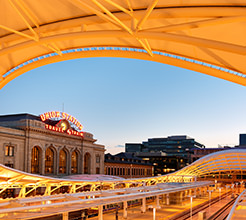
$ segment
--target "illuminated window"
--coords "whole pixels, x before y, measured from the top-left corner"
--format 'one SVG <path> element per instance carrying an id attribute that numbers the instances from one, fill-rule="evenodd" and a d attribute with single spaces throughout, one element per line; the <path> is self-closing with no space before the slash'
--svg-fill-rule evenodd
<path id="1" fill-rule="evenodd" d="M 3 164 L 6 166 L 12 168 L 14 168 L 14 164 L 12 163 L 5 163 L 7 164 Z"/>
<path id="2" fill-rule="evenodd" d="M 65 174 L 66 172 L 66 168 L 67 156 L 65 151 L 64 150 L 63 148 L 60 152 L 59 157 L 59 173 Z"/>
<path id="3" fill-rule="evenodd" d="M 5 146 L 5 156 L 14 156 L 14 146 L 10 146 L 9 145 Z"/>
<path id="4" fill-rule="evenodd" d="M 36 145 L 32 150 L 31 165 L 31 173 L 39 173 L 39 165 L 40 151 L 38 147 Z"/>
<path id="5" fill-rule="evenodd" d="M 52 147 L 50 147 L 46 149 L 45 156 L 45 174 L 53 174 L 54 172 L 54 151 L 50 148 Z"/>
<path id="6" fill-rule="evenodd" d="M 76 151 L 73 151 L 72 153 L 71 168 L 71 173 L 75 174 L 78 173 L 78 155 Z"/>

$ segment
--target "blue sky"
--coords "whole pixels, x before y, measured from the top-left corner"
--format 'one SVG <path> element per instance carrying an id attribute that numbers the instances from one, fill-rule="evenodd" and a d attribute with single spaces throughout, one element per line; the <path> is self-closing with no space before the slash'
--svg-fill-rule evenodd
<path id="1" fill-rule="evenodd" d="M 108 152 L 114 153 L 124 151 L 123 145 L 130 142 L 139 143 L 153 137 L 165 137 L 171 135 L 187 135 L 194 138 L 208 147 L 215 147 L 219 145 L 236 145 L 239 141 L 239 133 L 246 133 L 246 115 L 245 88 L 239 85 L 196 72 L 154 62 L 119 58 L 84 58 L 47 65 L 28 72 L 7 84 L 0 92 L 0 114 L 30 113 L 38 115 L 48 111 L 55 110 L 61 111 L 64 102 L 64 111 L 74 116 L 84 125 L 84 131 L 91 132 L 100 144 L 104 144 Z"/>

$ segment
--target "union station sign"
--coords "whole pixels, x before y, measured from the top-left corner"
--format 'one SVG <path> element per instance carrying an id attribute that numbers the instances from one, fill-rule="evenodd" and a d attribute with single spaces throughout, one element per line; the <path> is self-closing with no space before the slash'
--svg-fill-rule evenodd
<path id="1" fill-rule="evenodd" d="M 82 125 L 76 118 L 71 115 L 64 112 L 56 111 L 50 111 L 52 112 L 47 112 L 43 114 L 40 115 L 40 119 L 44 122 L 45 122 L 45 128 L 49 130 L 55 131 L 57 132 L 66 133 L 70 135 L 80 136 L 83 137 L 83 133 L 82 130 L 83 126 Z M 48 120 L 50 119 L 54 119 L 58 121 L 57 122 L 55 125 L 51 125 Z M 72 128 L 71 125 L 71 124 L 75 126 L 76 128 L 77 129 Z"/>

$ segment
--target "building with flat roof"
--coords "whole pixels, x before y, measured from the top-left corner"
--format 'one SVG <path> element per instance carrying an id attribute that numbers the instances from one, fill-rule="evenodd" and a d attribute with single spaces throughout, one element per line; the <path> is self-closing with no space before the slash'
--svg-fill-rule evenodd
<path id="1" fill-rule="evenodd" d="M 246 147 L 246 134 L 240 134 L 239 139 L 239 145 L 242 146 Z"/>
<path id="2" fill-rule="evenodd" d="M 2 152 L 0 155 L 0 163 L 19 170 L 31 173 L 55 176 L 63 176 L 73 174 L 104 174 L 104 153 L 105 149 L 103 145 L 95 144 L 96 140 L 91 133 L 81 131 L 82 127 L 81 123 L 74 117 L 66 113 L 52 111 L 54 112 L 48 112 L 39 116 L 28 114 L 24 114 L 4 115 L 0 116 L 0 148 Z"/>
<path id="3" fill-rule="evenodd" d="M 125 178 L 132 178 L 149 177 L 153 175 L 153 166 L 149 161 L 143 160 L 139 157 L 135 157 L 133 153 L 128 153 L 122 152 L 115 155 L 112 155 L 109 153 L 105 155 L 105 173 L 106 175 L 110 175 L 119 176 Z"/>

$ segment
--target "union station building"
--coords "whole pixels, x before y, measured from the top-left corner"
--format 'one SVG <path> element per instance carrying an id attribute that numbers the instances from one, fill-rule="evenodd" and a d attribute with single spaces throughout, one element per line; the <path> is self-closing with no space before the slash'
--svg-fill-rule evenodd
<path id="1" fill-rule="evenodd" d="M 75 117 L 63 112 L 52 111 L 38 116 L 27 114 L 22 114 L 6 115 L 0 116 L 0 163 L 13 168 L 23 171 L 36 174 L 55 176 L 62 176 L 74 174 L 104 174 L 104 155 L 105 147 L 95 143 L 96 141 L 91 133 L 81 131 L 82 126 Z"/>

